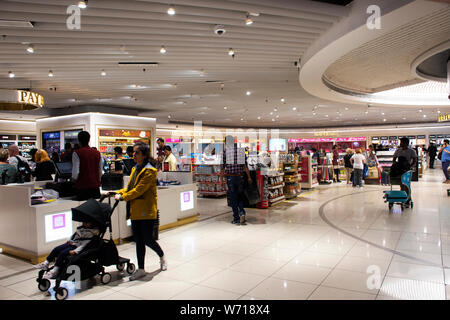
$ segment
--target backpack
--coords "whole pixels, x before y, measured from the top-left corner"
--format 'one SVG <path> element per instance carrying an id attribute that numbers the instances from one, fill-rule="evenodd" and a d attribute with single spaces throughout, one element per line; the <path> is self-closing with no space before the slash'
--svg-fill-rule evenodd
<path id="1" fill-rule="evenodd" d="M 18 175 L 18 183 L 31 182 L 31 177 L 32 173 L 31 168 L 30 168 L 28 163 L 22 160 L 20 157 L 16 156 L 15 157 L 18 161 L 17 167 Z"/>

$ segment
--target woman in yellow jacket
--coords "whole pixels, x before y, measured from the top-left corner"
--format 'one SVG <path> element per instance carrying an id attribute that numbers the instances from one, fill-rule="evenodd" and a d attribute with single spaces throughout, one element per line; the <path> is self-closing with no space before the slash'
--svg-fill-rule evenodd
<path id="1" fill-rule="evenodd" d="M 161 270 L 167 270 L 167 265 L 163 251 L 159 245 L 152 236 L 154 224 L 157 218 L 157 170 L 149 163 L 150 159 L 150 150 L 149 146 L 141 142 L 134 144 L 134 160 L 137 165 L 132 169 L 129 182 L 126 188 L 116 192 L 115 199 L 127 201 L 127 215 L 131 218 L 133 236 L 136 243 L 136 250 L 138 262 L 138 269 L 130 278 L 130 280 L 135 280 L 146 275 L 144 267 L 146 245 L 155 251 L 160 258 L 160 262 Z"/>

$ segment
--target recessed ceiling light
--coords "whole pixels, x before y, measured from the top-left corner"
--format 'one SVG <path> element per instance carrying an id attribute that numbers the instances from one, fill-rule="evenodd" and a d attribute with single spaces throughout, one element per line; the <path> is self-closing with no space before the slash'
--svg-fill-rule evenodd
<path id="1" fill-rule="evenodd" d="M 279 118 L 279 115 L 276 115 L 276 118 Z"/>
<path id="2" fill-rule="evenodd" d="M 419 112 L 423 112 L 423 109 L 419 109 Z"/>
<path id="3" fill-rule="evenodd" d="M 384 122 L 388 121 L 386 120 L 388 119 L 383 119 Z"/>
<path id="4" fill-rule="evenodd" d="M 227 110 L 227 107 L 225 105 L 224 109 Z"/>
<path id="5" fill-rule="evenodd" d="M 273 112 L 270 112 L 270 115 L 273 115 Z"/>
<path id="6" fill-rule="evenodd" d="M 174 8 L 173 7 L 169 7 L 167 11 L 167 14 L 171 15 L 175 15 L 176 12 Z"/>
<path id="7" fill-rule="evenodd" d="M 276 108 L 274 108 L 274 111 L 277 112 L 279 110 Z"/>
<path id="8" fill-rule="evenodd" d="M 384 111 L 383 113 L 382 111 L 381 115 L 385 115 Z"/>
<path id="9" fill-rule="evenodd" d="M 171 117 L 171 115 L 168 115 L 169 120 Z"/>
<path id="10" fill-rule="evenodd" d="M 204 74 L 204 69 L 201 69 L 200 71 L 200 75 L 203 76 Z"/>
<path id="11" fill-rule="evenodd" d="M 280 98 L 281 102 L 285 103 L 283 102 L 285 102 L 285 98 L 281 98 L 281 100 Z"/>
<path id="12" fill-rule="evenodd" d="M 228 51 L 228 55 L 232 56 L 232 54 L 233 56 L 235 52 L 233 48 L 229 48 Z"/>
<path id="13" fill-rule="evenodd" d="M 328 115 L 325 115 L 325 117 L 328 117 Z"/>
<path id="14" fill-rule="evenodd" d="M 425 118 L 428 116 L 425 114 L 422 116 Z"/>
<path id="15" fill-rule="evenodd" d="M 439 114 L 442 112 L 439 110 L 436 112 Z"/>
<path id="16" fill-rule="evenodd" d="M 295 107 L 293 107 L 292 110 L 295 111 L 298 109 Z"/>
<path id="17" fill-rule="evenodd" d="M 51 77 L 53 77 L 54 76 L 52 70 L 49 70 L 48 76 Z"/>
<path id="18" fill-rule="evenodd" d="M 257 119 L 260 120 L 261 118 L 261 116 L 258 116 Z"/>
<path id="19" fill-rule="evenodd" d="M 241 121 L 244 121 L 243 117 L 242 119 L 241 117 Z"/>
<path id="20" fill-rule="evenodd" d="M 345 110 L 349 110 L 349 108 L 347 107 L 345 107 Z"/>
<path id="21" fill-rule="evenodd" d="M 87 7 L 88 0 L 87 2 L 87 0 L 85 1 L 79 1 L 78 3 L 78 7 L 82 9 L 86 9 Z"/>
<path id="22" fill-rule="evenodd" d="M 251 93 L 252 92 L 248 91 L 246 93 L 247 96 L 251 95 Z"/>
<path id="23" fill-rule="evenodd" d="M 369 112 L 370 111 L 365 111 L 365 114 L 368 114 Z"/>
<path id="24" fill-rule="evenodd" d="M 8 74 L 9 78 L 14 78 L 15 76 L 15 74 L 11 71 L 9 71 Z"/>
<path id="25" fill-rule="evenodd" d="M 404 120 L 406 120 L 406 117 L 401 118 Z"/>
<path id="26" fill-rule="evenodd" d="M 34 47 L 31 43 L 27 48 L 27 52 L 30 53 L 34 53 Z"/>
<path id="27" fill-rule="evenodd" d="M 165 54 L 167 51 L 164 46 L 161 46 L 160 51 L 161 54 Z"/>
<path id="28" fill-rule="evenodd" d="M 106 73 L 104 69 L 101 71 L 101 76 L 106 76 Z"/>
<path id="29" fill-rule="evenodd" d="M 272 119 L 272 121 L 275 121 L 275 119 Z"/>
<path id="30" fill-rule="evenodd" d="M 250 17 L 248 11 L 246 15 L 246 21 L 245 19 L 246 25 L 250 25 L 253 24 L 253 21 Z"/>
<path id="31" fill-rule="evenodd" d="M 314 111 L 313 113 L 314 117 L 316 114 Z"/>

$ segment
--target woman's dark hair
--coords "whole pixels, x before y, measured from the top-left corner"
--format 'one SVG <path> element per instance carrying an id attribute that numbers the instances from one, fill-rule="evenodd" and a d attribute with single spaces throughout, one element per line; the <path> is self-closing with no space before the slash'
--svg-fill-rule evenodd
<path id="1" fill-rule="evenodd" d="M 142 142 L 138 142 L 136 143 L 135 143 L 133 148 L 136 147 L 138 147 L 138 149 L 142 154 L 145 158 L 147 160 L 149 160 L 150 156 L 150 149 L 149 145 L 146 144 Z"/>
<path id="2" fill-rule="evenodd" d="M 81 146 L 83 147 L 88 145 L 90 140 L 90 136 L 89 132 L 85 131 L 82 131 L 78 133 L 78 140 Z"/>
<path id="3" fill-rule="evenodd" d="M 123 151 L 122 147 L 118 146 L 117 145 L 114 149 L 114 151 L 118 153 L 118 154 L 122 154 L 123 152 Z"/>
<path id="4" fill-rule="evenodd" d="M 37 153 L 38 149 L 34 148 L 32 149 L 31 149 L 29 153 L 33 162 L 35 162 L 35 154 Z"/>
<path id="5" fill-rule="evenodd" d="M 163 150 L 166 150 L 170 152 L 172 151 L 171 148 L 172 147 L 165 145 L 167 146 L 164 146 Z"/>

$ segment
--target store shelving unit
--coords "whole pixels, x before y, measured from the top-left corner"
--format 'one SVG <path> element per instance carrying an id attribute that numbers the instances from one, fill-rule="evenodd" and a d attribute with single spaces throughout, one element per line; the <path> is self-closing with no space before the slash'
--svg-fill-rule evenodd
<path id="1" fill-rule="evenodd" d="M 280 156 L 280 164 L 282 168 L 284 175 L 284 196 L 288 199 L 295 198 L 298 194 L 300 189 L 298 175 L 298 155 L 289 154 Z"/>
<path id="2" fill-rule="evenodd" d="M 98 149 L 102 156 L 108 161 L 114 160 L 114 148 L 118 146 L 122 147 L 124 155 L 128 146 L 133 146 L 135 143 L 140 141 L 150 145 L 150 138 L 151 134 L 150 131 L 131 130 L 115 129 L 100 129 L 98 139 Z"/>
<path id="3" fill-rule="evenodd" d="M 198 194 L 204 197 L 206 196 L 217 197 L 223 196 L 227 194 L 227 182 L 225 177 L 220 175 L 221 165 L 199 165 L 194 167 L 194 180 L 197 184 L 198 188 Z"/>
<path id="4" fill-rule="evenodd" d="M 317 173 L 317 165 L 316 158 L 313 159 L 311 155 L 301 156 L 298 163 L 298 168 L 299 182 L 301 189 L 311 189 L 318 186 Z"/>

